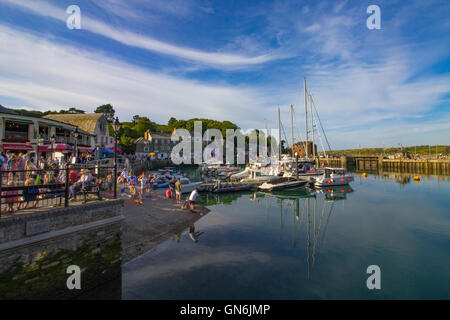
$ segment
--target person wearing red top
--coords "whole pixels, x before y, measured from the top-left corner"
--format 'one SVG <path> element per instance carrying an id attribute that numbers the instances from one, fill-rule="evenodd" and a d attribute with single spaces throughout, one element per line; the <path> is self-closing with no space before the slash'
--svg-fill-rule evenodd
<path id="1" fill-rule="evenodd" d="M 74 182 L 78 180 L 79 176 L 78 172 L 77 171 L 73 169 L 73 166 L 69 172 L 69 182 Z"/>

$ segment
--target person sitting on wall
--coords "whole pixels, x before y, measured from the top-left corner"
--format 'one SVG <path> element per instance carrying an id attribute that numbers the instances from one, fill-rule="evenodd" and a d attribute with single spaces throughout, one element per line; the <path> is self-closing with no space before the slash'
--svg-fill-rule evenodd
<path id="1" fill-rule="evenodd" d="M 87 189 L 92 181 L 93 181 L 93 176 L 88 172 L 90 171 L 86 169 L 82 169 L 81 172 L 81 176 L 69 189 L 69 200 L 76 200 L 76 194 L 82 189 Z"/>

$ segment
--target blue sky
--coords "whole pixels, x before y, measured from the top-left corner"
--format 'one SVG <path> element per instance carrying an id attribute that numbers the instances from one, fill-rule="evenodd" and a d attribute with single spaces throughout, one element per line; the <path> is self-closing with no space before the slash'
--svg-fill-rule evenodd
<path id="1" fill-rule="evenodd" d="M 293 104 L 295 109 L 295 134 L 297 139 L 304 137 L 304 110 L 303 77 L 307 78 L 308 91 L 312 94 L 332 148 L 391 146 L 421 144 L 450 144 L 450 1 L 412 1 L 401 0 L 377 1 L 282 1 L 112 0 L 68 1 L 30 0 L 0 0 L 0 105 L 43 110 L 74 106 L 89 111 L 104 103 L 112 103 L 121 120 L 128 121 L 137 113 L 159 123 L 166 123 L 171 116 L 181 119 L 201 117 L 233 121 L 244 129 L 263 128 L 265 118 L 269 128 L 277 128 L 277 107 L 281 108 L 283 125 L 290 141 L 290 127 L 289 105 Z M 74 4 L 81 8 L 81 30 L 69 30 L 66 26 L 66 7 Z M 381 8 L 381 30 L 370 30 L 366 27 L 367 7 L 374 4 Z"/>

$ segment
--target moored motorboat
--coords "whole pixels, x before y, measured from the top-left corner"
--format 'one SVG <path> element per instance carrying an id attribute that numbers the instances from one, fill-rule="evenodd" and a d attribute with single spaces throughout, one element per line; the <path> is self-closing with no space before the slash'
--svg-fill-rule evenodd
<path id="1" fill-rule="evenodd" d="M 258 189 L 262 191 L 272 191 L 288 189 L 297 188 L 301 187 L 307 184 L 309 182 L 307 181 L 288 177 L 286 178 L 280 178 L 276 181 L 272 182 L 266 182 L 259 186 Z"/>
<path id="2" fill-rule="evenodd" d="M 202 184 L 204 182 L 191 182 L 188 178 L 184 177 L 182 177 L 181 179 L 180 177 L 181 189 L 181 193 L 189 193 L 193 191 L 194 189 L 199 188 Z"/>
<path id="3" fill-rule="evenodd" d="M 322 176 L 316 177 L 315 186 L 319 187 L 332 186 L 344 185 L 348 184 L 355 179 L 352 175 L 346 173 L 346 169 L 344 168 L 325 168 Z"/>

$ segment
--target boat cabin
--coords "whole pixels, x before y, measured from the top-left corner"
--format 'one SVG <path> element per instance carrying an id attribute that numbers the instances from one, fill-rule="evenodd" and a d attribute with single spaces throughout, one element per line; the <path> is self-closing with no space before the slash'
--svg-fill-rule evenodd
<path id="1" fill-rule="evenodd" d="M 325 178 L 331 178 L 334 176 L 341 175 L 345 175 L 346 173 L 346 169 L 342 168 L 330 168 L 328 167 L 324 169 L 324 174 Z"/>

